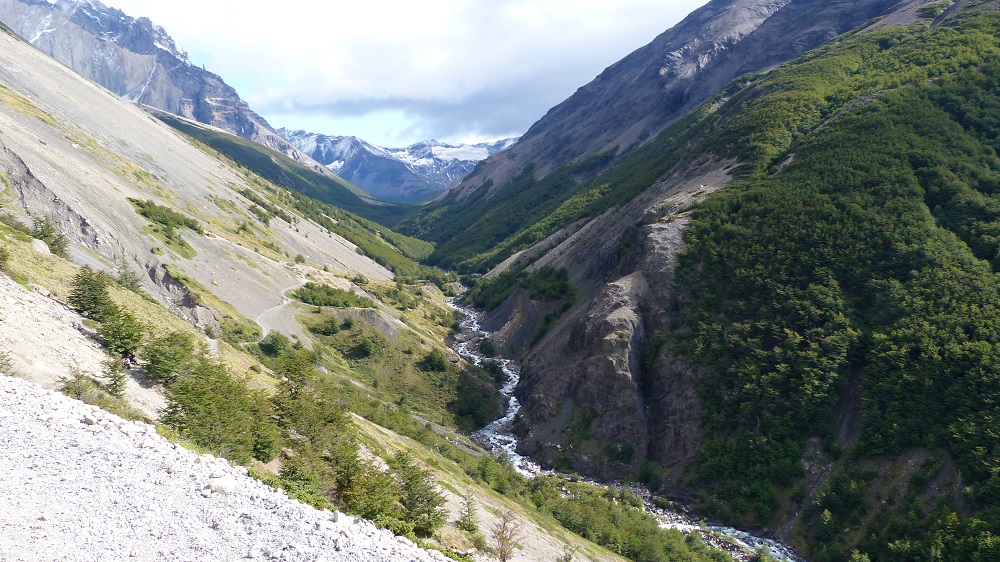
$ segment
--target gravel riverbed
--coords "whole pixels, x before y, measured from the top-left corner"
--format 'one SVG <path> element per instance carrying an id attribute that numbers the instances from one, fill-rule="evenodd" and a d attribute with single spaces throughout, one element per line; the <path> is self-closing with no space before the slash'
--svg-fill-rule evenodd
<path id="1" fill-rule="evenodd" d="M 448 560 L 438 552 L 421 549 L 408 540 L 378 529 L 370 522 L 308 507 L 248 476 L 246 469 L 208 455 L 198 455 L 158 436 L 153 426 L 123 419 L 20 378 L 0 376 L 0 562 L 79 561 L 232 561 L 236 560 L 334 562 L 404 561 L 427 562 Z"/>

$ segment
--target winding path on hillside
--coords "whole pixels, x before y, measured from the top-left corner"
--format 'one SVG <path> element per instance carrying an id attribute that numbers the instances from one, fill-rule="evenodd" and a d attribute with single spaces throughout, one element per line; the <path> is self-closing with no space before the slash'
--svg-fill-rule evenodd
<path id="1" fill-rule="evenodd" d="M 258 343 L 264 339 L 272 330 L 282 332 L 288 334 L 299 334 L 303 335 L 300 325 L 296 322 L 292 323 L 284 322 L 281 314 L 285 308 L 295 301 L 286 294 L 289 292 L 305 285 L 307 281 L 303 277 L 299 277 L 296 283 L 281 290 L 280 294 L 282 302 L 262 312 L 255 318 L 255 322 L 260 326 L 262 333 L 260 337 L 254 343 Z M 303 338 L 303 343 L 309 338 Z"/>

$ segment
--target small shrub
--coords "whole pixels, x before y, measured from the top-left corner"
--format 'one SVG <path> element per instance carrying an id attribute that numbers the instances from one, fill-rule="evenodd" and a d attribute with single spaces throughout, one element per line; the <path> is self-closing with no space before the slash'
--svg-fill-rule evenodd
<path id="1" fill-rule="evenodd" d="M 117 275 L 115 279 L 116 283 L 123 288 L 137 294 L 143 294 L 143 290 L 142 279 L 136 272 L 129 268 L 124 263 L 120 263 L 117 269 Z"/>
<path id="2" fill-rule="evenodd" d="M 258 343 L 258 347 L 262 353 L 270 357 L 275 358 L 279 357 L 283 355 L 292 348 L 291 341 L 284 335 L 276 331 L 272 331 Z"/>
<path id="3" fill-rule="evenodd" d="M 329 336 L 335 335 L 341 331 L 338 319 L 335 316 L 326 321 L 310 328 L 310 330 L 317 334 Z"/>
<path id="4" fill-rule="evenodd" d="M 82 266 L 71 282 L 68 298 L 68 303 L 72 309 L 87 317 L 100 320 L 111 303 L 107 288 L 111 278 L 105 273 L 96 271 L 88 266 Z"/>
<path id="5" fill-rule="evenodd" d="M 488 357 L 494 357 L 496 354 L 496 348 L 495 344 L 491 338 L 485 338 L 480 342 L 479 346 L 479 350 L 483 356 Z"/>
<path id="6" fill-rule="evenodd" d="M 143 356 L 146 361 L 145 370 L 150 378 L 157 381 L 170 382 L 177 378 L 177 376 L 186 372 L 195 364 L 197 348 L 194 338 L 188 333 L 174 331 L 159 337 L 151 338 L 143 348 Z"/>
<path id="7" fill-rule="evenodd" d="M 501 514 L 500 521 L 495 524 L 491 532 L 492 544 L 491 550 L 494 556 L 501 562 L 508 562 L 513 558 L 516 549 L 520 546 L 519 542 L 523 535 L 516 514 L 513 510 L 508 509 Z"/>
<path id="8" fill-rule="evenodd" d="M 401 492 L 400 499 L 404 512 L 403 520 L 413 525 L 413 532 L 420 536 L 430 536 L 445 522 L 444 498 L 430 472 L 416 465 L 411 454 L 406 451 L 401 451 L 388 460 L 389 467 L 399 484 Z"/>
<path id="9" fill-rule="evenodd" d="M 112 304 L 107 307 L 102 315 L 97 331 L 104 341 L 104 345 L 109 351 L 122 356 L 133 354 L 141 345 L 146 332 L 146 327 L 130 312 Z"/>
<path id="10" fill-rule="evenodd" d="M 447 369 L 448 361 L 444 354 L 439 349 L 433 349 L 418 365 L 420 369 L 426 372 L 442 372 Z"/>
<path id="11" fill-rule="evenodd" d="M 125 394 L 126 384 L 128 376 L 120 363 L 113 359 L 105 362 L 104 366 L 106 370 L 107 381 L 103 386 L 104 390 L 110 395 L 116 398 L 123 398 Z"/>
<path id="12" fill-rule="evenodd" d="M 45 242 L 52 253 L 62 257 L 67 257 L 69 239 L 64 235 L 56 230 L 54 225 L 49 219 L 42 217 L 36 217 L 33 221 L 33 225 L 31 234 L 33 238 L 41 240 Z"/>
<path id="13" fill-rule="evenodd" d="M 362 338 L 358 346 L 358 354 L 363 357 L 372 357 L 378 349 L 378 342 L 373 338 L 366 337 Z"/>
<path id="14" fill-rule="evenodd" d="M 0 271 L 8 271 L 9 262 L 10 258 L 10 253 L 8 249 L 4 246 L 0 246 Z"/>
<path id="15" fill-rule="evenodd" d="M 477 509 L 471 494 L 468 493 L 463 496 L 463 502 L 460 511 L 460 516 L 456 523 L 456 527 L 463 531 L 474 533 L 478 531 L 478 522 L 479 524 Z"/>
<path id="16" fill-rule="evenodd" d="M 491 359 L 484 364 L 483 368 L 492 376 L 495 383 L 499 384 L 504 382 L 505 376 L 502 365 L 499 361 Z"/>
<path id="17" fill-rule="evenodd" d="M 329 306 L 341 308 L 374 308 L 375 304 L 372 300 L 355 294 L 351 292 L 320 283 L 309 282 L 292 293 L 293 297 L 304 303 L 316 306 Z"/>
<path id="18" fill-rule="evenodd" d="M 9 351 L 2 351 L 0 354 L 0 373 L 13 376 L 15 373 L 13 367 L 13 361 L 10 355 Z"/>
<path id="19" fill-rule="evenodd" d="M 88 403 L 93 403 L 100 397 L 100 390 L 94 381 L 77 368 L 73 368 L 68 376 L 60 377 L 58 390 L 69 397 Z"/>
<path id="20" fill-rule="evenodd" d="M 306 260 L 304 255 L 302 254 L 297 254 L 294 259 L 294 263 L 299 264 L 304 264 Z"/>

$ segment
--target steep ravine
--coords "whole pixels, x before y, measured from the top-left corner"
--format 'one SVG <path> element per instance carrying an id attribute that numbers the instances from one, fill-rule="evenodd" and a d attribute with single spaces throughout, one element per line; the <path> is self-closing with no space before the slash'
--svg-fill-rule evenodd
<path id="1" fill-rule="evenodd" d="M 662 528 L 674 528 L 686 533 L 700 532 L 708 543 L 726 550 L 737 560 L 751 560 L 758 548 L 765 547 L 777 558 L 794 562 L 802 560 L 791 548 L 772 539 L 734 528 L 715 524 L 698 519 L 689 508 L 668 498 L 677 507 L 677 511 L 668 511 L 654 505 L 654 495 L 640 486 L 613 481 L 605 482 L 583 479 L 594 484 L 611 488 L 626 487 L 636 492 L 643 498 L 646 510 L 656 517 Z M 475 433 L 474 437 L 492 453 L 509 458 L 514 468 L 521 474 L 529 478 L 539 474 L 549 474 L 570 477 L 552 470 L 544 470 L 529 457 L 518 453 L 519 438 L 514 432 L 513 425 L 521 406 L 514 392 L 520 380 L 520 368 L 515 361 L 504 358 L 495 358 L 501 365 L 506 378 L 501 390 L 505 405 L 505 415 Z M 478 350 L 478 343 L 492 335 L 482 327 L 482 316 L 479 312 L 451 303 L 452 307 L 462 314 L 461 329 L 455 340 L 455 351 L 478 367 L 488 361 Z M 720 537 L 727 537 L 731 543 Z"/>

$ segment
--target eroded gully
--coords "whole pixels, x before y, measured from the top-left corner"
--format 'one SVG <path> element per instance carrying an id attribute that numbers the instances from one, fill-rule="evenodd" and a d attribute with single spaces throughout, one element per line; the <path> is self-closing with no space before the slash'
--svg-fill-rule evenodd
<path id="1" fill-rule="evenodd" d="M 596 485 L 611 488 L 628 488 L 643 498 L 645 509 L 659 521 L 661 528 L 676 529 L 685 533 L 701 533 L 708 544 L 726 549 L 738 560 L 750 560 L 759 548 L 767 548 L 772 556 L 778 559 L 799 562 L 804 560 L 789 547 L 775 540 L 727 526 L 711 524 L 697 518 L 689 508 L 678 502 L 668 500 L 675 507 L 675 511 L 668 511 L 654 504 L 654 496 L 650 491 L 640 486 L 615 482 L 601 482 L 585 480 Z M 518 439 L 513 432 L 513 422 L 521 406 L 514 393 L 520 377 L 519 367 L 513 360 L 494 358 L 502 367 L 505 378 L 501 391 L 506 408 L 504 416 L 496 420 L 474 433 L 473 437 L 492 453 L 507 457 L 516 471 L 528 478 L 543 474 L 570 477 L 558 472 L 542 469 L 537 463 L 517 452 Z M 468 361 L 478 366 L 483 366 L 487 360 L 478 350 L 478 343 L 492 334 L 483 329 L 481 323 L 481 313 L 450 302 L 450 306 L 463 315 L 460 333 L 456 336 L 455 351 Z"/>

